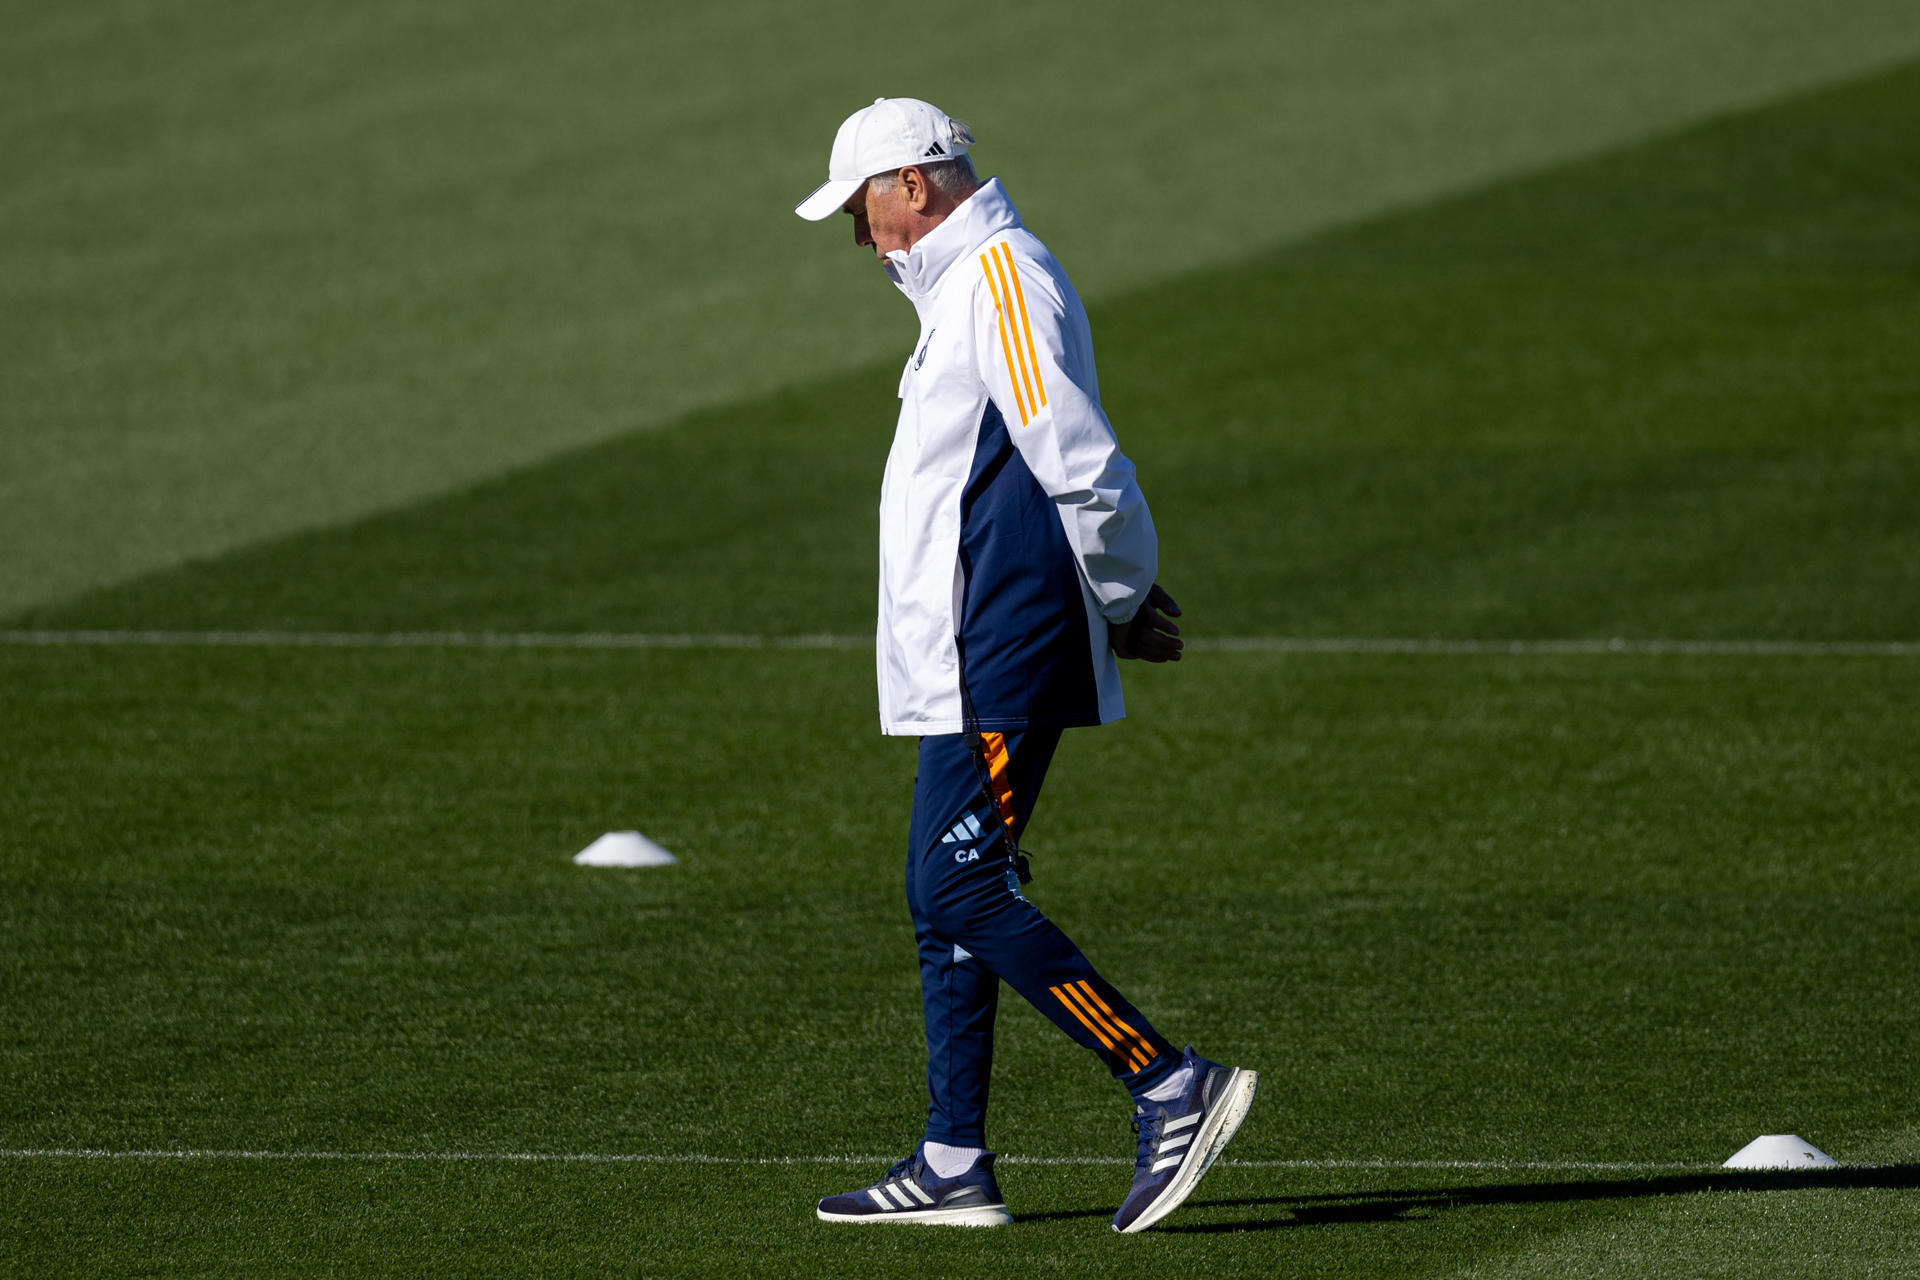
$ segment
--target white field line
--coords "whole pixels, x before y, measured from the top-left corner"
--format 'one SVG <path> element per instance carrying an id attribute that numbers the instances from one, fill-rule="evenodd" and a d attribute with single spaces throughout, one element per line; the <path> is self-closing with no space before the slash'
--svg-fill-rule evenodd
<path id="1" fill-rule="evenodd" d="M 871 637 L 827 634 L 801 635 L 633 633 L 431 632 L 370 632 L 221 630 L 0 630 L 0 645 L 18 647 L 188 647 L 396 649 L 756 650 L 872 650 Z M 1833 656 L 1920 657 L 1920 641 L 1689 640 L 1604 638 L 1535 640 L 1245 636 L 1192 638 L 1186 646 L 1196 652 L 1302 654 L 1509 655 L 1672 655 L 1817 657 Z"/>
<path id="2" fill-rule="evenodd" d="M 744 634 L 439 632 L 386 632 L 95 630 L 0 630 L 0 644 L 12 646 L 147 647 L 340 648 L 621 649 L 728 650 L 777 649 L 872 649 L 872 638 L 830 635 L 775 636 Z"/>
<path id="3" fill-rule="evenodd" d="M 62 1148 L 58 1149 L 0 1149 L 0 1160 L 305 1161 L 768 1166 L 795 1165 L 889 1165 L 890 1157 L 867 1155 L 811 1155 L 744 1157 L 697 1154 L 597 1153 L 263 1151 L 259 1150 Z M 1710 1171 L 1723 1167 L 1713 1163 L 1555 1160 L 1332 1158 L 1279 1160 L 1219 1160 L 1216 1166 L 1248 1169 L 1538 1171 L 1657 1173 Z M 1003 1155 L 998 1164 L 1024 1166 L 1131 1166 L 1134 1161 L 1118 1156 L 1037 1156 Z"/>
<path id="4" fill-rule="evenodd" d="M 1803 656 L 1920 656 L 1920 642 L 1905 642 L 1627 639 L 1464 640 L 1437 640 L 1386 638 L 1225 637 L 1189 640 L 1188 647 L 1202 651 L 1227 652 L 1438 655 L 1612 655 Z"/>

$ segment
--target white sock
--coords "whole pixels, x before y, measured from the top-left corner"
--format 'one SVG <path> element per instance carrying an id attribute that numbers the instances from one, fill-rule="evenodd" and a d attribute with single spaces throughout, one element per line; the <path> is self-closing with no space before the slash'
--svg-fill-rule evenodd
<path id="1" fill-rule="evenodd" d="M 946 1144 L 928 1141 L 923 1144 L 923 1154 L 927 1165 L 935 1175 L 943 1179 L 952 1178 L 967 1171 L 984 1152 L 984 1148 L 951 1146 Z"/>
<path id="2" fill-rule="evenodd" d="M 1179 1096 L 1190 1086 L 1195 1069 L 1192 1064 L 1185 1064 L 1152 1089 L 1141 1095 L 1147 1099 L 1158 1102 L 1168 1102 Z"/>

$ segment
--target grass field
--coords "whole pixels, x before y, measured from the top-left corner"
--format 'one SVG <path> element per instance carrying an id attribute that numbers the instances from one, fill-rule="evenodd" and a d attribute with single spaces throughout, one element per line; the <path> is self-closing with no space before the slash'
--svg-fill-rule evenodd
<path id="1" fill-rule="evenodd" d="M 0 660 L 0 1274 L 1270 1275 L 1383 1277 L 1920 1276 L 1920 1122 L 1915 1122 L 1920 880 L 1920 65 L 1908 62 L 1478 185 L 1431 176 L 1444 198 L 1361 200 L 1315 233 L 1198 252 L 1177 273 L 1109 274 L 1092 307 L 1105 398 L 1156 507 L 1166 578 L 1203 646 L 1176 668 L 1130 671 L 1128 720 L 1068 736 L 1034 825 L 1036 897 L 1168 1034 L 1263 1073 L 1260 1100 L 1224 1164 L 1162 1229 L 1125 1241 L 1106 1226 L 1131 1171 L 1125 1103 L 1101 1070 L 1024 1005 L 1004 1008 L 992 1132 L 1017 1225 L 990 1233 L 833 1229 L 812 1220 L 813 1199 L 872 1179 L 916 1139 L 923 1114 L 916 967 L 899 882 L 913 748 L 875 732 L 870 652 L 874 504 L 900 352 L 876 363 L 781 353 L 728 397 L 681 384 L 682 417 L 588 422 L 577 448 L 516 453 L 495 438 L 546 411 L 591 419 L 605 379 L 556 406 L 492 366 L 473 392 L 480 438 L 462 488 L 399 483 L 371 510 L 353 468 L 316 465 L 306 529 L 255 522 L 247 468 L 218 423 L 191 440 L 226 486 L 151 491 L 219 535 L 131 559 L 78 545 L 69 565 L 14 564 Z M 468 337 L 458 307 L 334 333 L 342 438 L 378 461 L 420 391 L 388 373 Z M 12 356 L 14 457 L 54 459 L 2 479 L 80 523 L 88 489 L 47 428 L 114 389 Z M 1797 1131 L 1843 1162 L 1830 1173 L 1729 1174 L 1716 1166 L 1756 1134 Z M 636 826 L 682 856 L 668 871 L 586 871 L 567 859 L 602 831 Z M 212 358 L 201 383 L 155 382 L 158 415 L 275 399 Z M 822 647 L 579 648 L 585 633 L 842 637 Z M 1563 641 L 1620 638 L 1622 650 L 1288 648 L 1282 640 Z M 113 263 L 76 246 L 61 269 L 67 305 L 111 311 Z M 848 319 L 849 348 L 906 330 L 905 305 L 881 295 Z M 398 632 L 559 636 L 522 646 L 380 642 Z M 885 287 L 840 253 L 807 267 L 847 296 Z M 618 302 L 585 272 L 551 286 L 595 314 Z M 247 643 L 130 642 L 152 632 L 266 632 Z M 1001 171 L 1045 210 L 1047 174 Z M 836 348 L 828 310 L 795 350 Z M 221 345 L 190 306 L 177 340 Z M 673 321 L 647 298 L 627 340 Z M 503 250 L 483 224 L 458 261 Z M 1544 18 L 1514 39 L 1573 39 Z M 1089 228 L 1088 251 L 1139 231 Z"/>
<path id="2" fill-rule="evenodd" d="M 902 68 L 897 29 L 854 0 L 718 0 L 674 7 L 603 0 L 338 0 L 295 14 L 236 0 L 15 0 L 0 51 L 0 581 L 0 615 L 273 537 L 402 507 L 580 447 L 678 423 L 686 414 L 898 358 L 905 309 L 831 234 L 788 215 L 795 196 L 815 186 L 833 127 L 873 94 L 916 92 L 960 113 L 1089 299 L 1244 258 L 1306 234 L 1920 57 L 1909 0 L 1452 0 L 1372 0 L 1335 6 L 1214 0 L 1203 23 L 1154 0 L 973 0 L 956 55 Z M 1231 195 L 1196 206 L 1195 192 L 1234 172 Z M 1088 191 L 1118 189 L 1127 196 L 1089 208 Z"/>

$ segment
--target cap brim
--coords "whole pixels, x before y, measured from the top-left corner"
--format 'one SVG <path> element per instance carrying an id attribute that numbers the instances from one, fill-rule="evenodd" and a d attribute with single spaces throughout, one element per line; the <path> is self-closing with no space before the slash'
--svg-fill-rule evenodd
<path id="1" fill-rule="evenodd" d="M 841 210 L 846 203 L 863 184 L 866 179 L 846 179 L 842 180 L 828 180 L 795 207 L 795 214 L 811 222 L 825 220 Z"/>

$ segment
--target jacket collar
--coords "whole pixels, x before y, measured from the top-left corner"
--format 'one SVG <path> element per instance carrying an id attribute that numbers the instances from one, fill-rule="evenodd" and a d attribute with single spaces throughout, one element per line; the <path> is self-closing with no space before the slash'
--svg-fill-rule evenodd
<path id="1" fill-rule="evenodd" d="M 1022 226 L 1017 211 L 996 176 L 987 181 L 908 251 L 895 250 L 887 254 L 883 269 L 899 289 L 914 303 L 917 311 L 923 311 L 949 270 L 963 257 L 995 235 Z"/>

